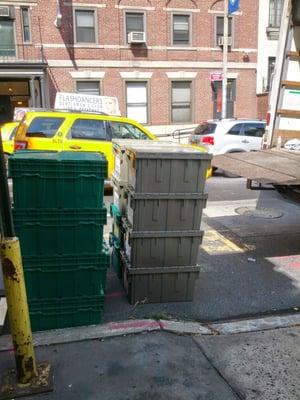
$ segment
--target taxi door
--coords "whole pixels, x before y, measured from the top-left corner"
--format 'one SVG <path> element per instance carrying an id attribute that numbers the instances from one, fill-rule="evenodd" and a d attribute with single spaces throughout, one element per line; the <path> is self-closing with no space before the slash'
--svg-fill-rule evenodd
<path id="1" fill-rule="evenodd" d="M 65 151 L 77 151 L 100 152 L 104 154 L 108 162 L 108 177 L 110 177 L 114 167 L 114 160 L 112 152 L 112 147 L 110 131 L 108 128 L 108 124 L 105 120 L 96 118 L 93 116 L 80 116 L 72 118 L 68 130 L 64 138 L 63 147 Z"/>

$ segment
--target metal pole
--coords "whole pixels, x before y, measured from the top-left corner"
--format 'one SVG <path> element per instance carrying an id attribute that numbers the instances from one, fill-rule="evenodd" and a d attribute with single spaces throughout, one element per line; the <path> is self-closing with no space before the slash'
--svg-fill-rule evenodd
<path id="1" fill-rule="evenodd" d="M 8 308 L 8 313 L 11 333 L 12 335 L 18 383 L 23 384 L 30 384 L 33 379 L 37 376 L 37 371 L 33 346 L 32 336 L 25 284 L 21 255 L 19 240 L 15 236 L 10 201 L 8 184 L 7 180 L 1 136 L 0 134 L 0 208 L 2 224 L 3 237 L 1 241 L 1 248 L 0 253 L 3 272 L 3 278 Z"/>
<path id="2" fill-rule="evenodd" d="M 224 0 L 224 16 L 223 37 L 223 68 L 222 89 L 222 119 L 227 117 L 227 75 L 228 53 L 228 0 Z"/>
<path id="3" fill-rule="evenodd" d="M 34 79 L 32 76 L 30 79 L 30 89 L 31 103 L 32 107 L 36 107 L 35 89 L 34 83 Z"/>

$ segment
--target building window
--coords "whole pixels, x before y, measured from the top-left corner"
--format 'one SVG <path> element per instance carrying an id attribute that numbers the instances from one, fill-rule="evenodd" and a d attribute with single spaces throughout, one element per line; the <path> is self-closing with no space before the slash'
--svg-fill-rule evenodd
<path id="1" fill-rule="evenodd" d="M 269 27 L 274 28 L 279 28 L 280 26 L 282 13 L 283 7 L 283 0 L 270 0 L 269 7 Z"/>
<path id="2" fill-rule="evenodd" d="M 77 9 L 75 12 L 75 34 L 77 43 L 96 43 L 96 27 L 95 14 L 95 10 L 82 10 Z"/>
<path id="3" fill-rule="evenodd" d="M 271 87 L 272 79 L 275 67 L 275 62 L 276 58 L 274 57 L 269 57 L 268 60 L 268 79 L 266 91 L 270 91 Z"/>
<path id="4" fill-rule="evenodd" d="M 137 81 L 139 82 L 126 82 L 126 105 L 127 117 L 134 119 L 141 123 L 148 123 L 148 115 L 147 92 L 147 82 Z"/>
<path id="5" fill-rule="evenodd" d="M 126 27 L 126 43 L 128 43 L 128 34 L 131 32 L 145 32 L 145 26 L 144 17 L 145 19 L 144 13 L 136 12 L 127 12 L 125 13 Z"/>
<path id="6" fill-rule="evenodd" d="M 30 43 L 31 41 L 30 23 L 29 14 L 29 8 L 25 7 L 22 7 L 21 10 L 22 23 L 23 33 L 23 39 L 24 43 Z"/>
<path id="7" fill-rule="evenodd" d="M 224 17 L 222 16 L 217 16 L 216 19 L 216 30 L 215 45 L 218 46 L 219 46 L 221 42 L 224 35 Z M 229 17 L 228 20 L 228 45 L 231 46 L 233 41 L 232 34 L 232 21 L 233 23 L 232 17 Z"/>
<path id="8" fill-rule="evenodd" d="M 76 91 L 77 93 L 95 95 L 100 95 L 100 82 L 98 81 L 76 81 Z"/>
<path id="9" fill-rule="evenodd" d="M 186 123 L 191 122 L 191 81 L 172 81 L 172 92 L 171 94 L 172 98 L 171 103 L 172 123 Z"/>
<path id="10" fill-rule="evenodd" d="M 0 56 L 5 57 L 15 57 L 16 55 L 15 44 L 14 25 L 14 21 L 12 20 L 8 20 L 0 19 Z"/>
<path id="11" fill-rule="evenodd" d="M 181 45 L 183 46 L 190 45 L 191 40 L 190 39 L 190 31 L 191 33 L 190 24 L 190 15 L 182 15 L 174 14 L 172 17 L 172 44 L 175 45 Z"/>

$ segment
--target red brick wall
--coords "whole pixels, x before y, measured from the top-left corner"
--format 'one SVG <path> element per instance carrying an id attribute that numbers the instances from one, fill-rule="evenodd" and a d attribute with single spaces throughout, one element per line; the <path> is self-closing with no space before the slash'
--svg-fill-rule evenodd
<path id="1" fill-rule="evenodd" d="M 52 106 L 56 91 L 74 91 L 75 83 L 70 74 L 71 71 L 104 71 L 105 76 L 101 83 L 103 95 L 118 96 L 122 113 L 125 113 L 124 82 L 118 72 L 123 71 L 132 71 L 153 72 L 152 77 L 149 83 L 149 98 L 150 124 L 170 124 L 171 80 L 167 77 L 166 72 L 179 71 L 198 72 L 193 82 L 193 123 L 212 117 L 213 109 L 209 72 L 221 69 L 221 65 L 211 68 L 188 68 L 183 64 L 178 68 L 173 66 L 171 62 L 209 62 L 222 62 L 222 51 L 214 48 L 215 17 L 217 11 L 223 12 L 223 2 L 212 0 L 193 1 L 189 0 L 154 1 L 138 0 L 107 0 L 102 2 L 98 0 L 76 0 L 76 3 L 101 5 L 105 3 L 105 7 L 95 7 L 98 21 L 98 43 L 94 46 L 74 46 L 72 7 L 65 5 L 73 0 L 61 0 L 62 26 L 59 30 L 54 25 L 56 14 L 56 0 L 39 0 L 36 6 L 31 6 L 31 18 L 33 44 L 43 44 L 46 61 L 61 60 L 66 63 L 72 61 L 74 67 L 48 67 L 48 76 L 51 104 Z M 258 2 L 251 0 L 241 0 L 241 11 L 234 19 L 234 50 L 229 53 L 229 62 L 238 62 L 246 66 L 250 63 L 256 63 Z M 256 99 L 256 80 L 255 69 L 230 68 L 228 73 L 237 73 L 237 97 L 235 105 L 235 117 L 256 117 L 262 108 L 261 102 Z M 133 49 L 124 46 L 124 9 L 116 8 L 116 5 L 156 8 L 152 10 L 145 10 L 147 33 L 147 49 L 137 46 Z M 167 49 L 171 46 L 171 13 L 163 9 L 167 8 L 182 9 L 183 14 L 192 10 L 201 12 L 191 12 L 192 24 L 192 50 Z M 77 66 L 78 60 L 88 60 L 133 61 L 137 63 L 131 67 L 120 69 L 113 66 L 109 68 L 93 67 L 92 63 L 86 68 Z M 163 61 L 171 63 L 167 69 L 139 67 L 138 61 Z M 16 30 L 18 43 L 22 42 L 20 26 L 20 12 L 16 9 Z M 244 49 L 253 49 L 253 52 L 248 52 L 249 59 L 245 59 Z M 152 46 L 160 46 L 164 48 L 151 49 Z"/>

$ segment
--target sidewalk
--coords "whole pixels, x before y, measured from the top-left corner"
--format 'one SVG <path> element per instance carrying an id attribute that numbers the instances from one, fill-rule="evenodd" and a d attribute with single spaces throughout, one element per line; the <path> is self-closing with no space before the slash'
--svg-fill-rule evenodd
<path id="1" fill-rule="evenodd" d="M 187 400 L 233 400 L 237 399 L 282 400 L 296 400 L 300 398 L 299 372 L 300 368 L 300 314 L 278 317 L 272 317 L 228 323 L 207 325 L 174 321 L 134 320 L 96 326 L 44 332 L 35 334 L 36 354 L 38 362 L 48 361 L 53 365 L 55 390 L 51 393 L 29 397 L 27 399 L 62 400 Z M 9 337 L 0 337 L 0 373 L 10 368 L 14 368 L 14 360 Z"/>

